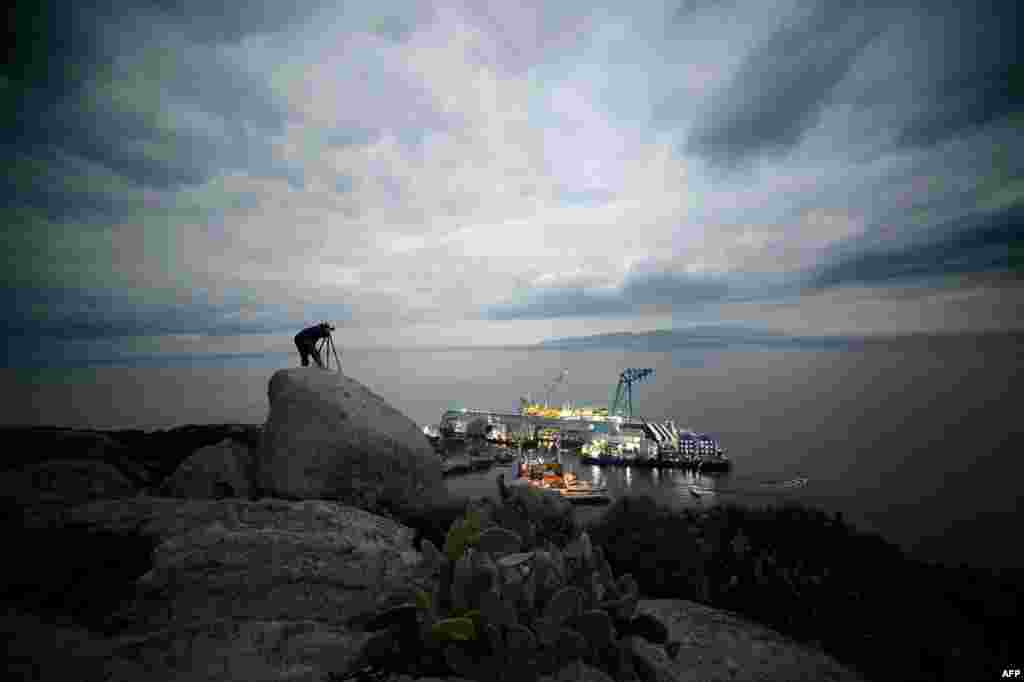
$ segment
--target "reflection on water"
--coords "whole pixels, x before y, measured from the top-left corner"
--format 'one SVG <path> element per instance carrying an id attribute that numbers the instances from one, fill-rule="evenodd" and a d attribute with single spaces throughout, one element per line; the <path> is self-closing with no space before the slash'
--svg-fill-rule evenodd
<path id="1" fill-rule="evenodd" d="M 681 469 L 660 469 L 626 466 L 602 466 L 583 463 L 577 453 L 563 452 L 557 455 L 564 471 L 574 473 L 578 478 L 606 488 L 613 500 L 628 494 L 646 494 L 662 505 L 673 509 L 702 508 L 721 502 L 764 504 L 782 501 L 789 498 L 793 491 L 776 487 L 769 487 L 746 476 L 738 476 L 731 473 L 702 473 Z M 469 497 L 497 497 L 496 478 L 503 473 L 508 480 L 512 475 L 512 469 L 495 467 L 487 471 L 448 478 L 444 483 L 453 494 Z M 595 517 L 608 507 L 579 506 L 578 517 L 585 521 Z"/>
<path id="2" fill-rule="evenodd" d="M 695 484 L 716 490 L 695 500 L 687 488 L 692 472 L 633 469 L 627 483 L 625 469 L 588 467 L 576 473 L 618 495 L 627 490 L 646 492 L 679 508 L 727 502 L 762 505 L 794 500 L 839 513 L 863 530 L 874 530 L 925 560 L 1016 568 L 1024 564 L 1024 543 L 992 542 L 992 529 L 1024 525 L 1019 469 L 1024 437 L 1021 337 L 1017 335 L 906 338 L 843 351 L 684 348 L 661 352 L 624 350 L 466 349 L 399 351 L 343 349 L 344 374 L 364 384 L 419 425 L 436 424 L 441 414 L 455 405 L 516 411 L 518 397 L 545 385 L 564 368 L 573 380 L 559 397 L 581 404 L 605 402 L 621 368 L 654 367 L 657 379 L 637 395 L 639 413 L 657 421 L 668 419 L 720 437 L 733 458 L 733 473 L 696 478 Z M 163 367 L 37 367 L 0 370 L 7 400 L 0 422 L 10 425 L 53 425 L 84 428 L 166 428 L 193 423 L 263 423 L 268 416 L 267 383 L 274 369 L 298 364 L 293 350 L 262 363 L 249 356 L 239 365 L 195 359 L 195 366 L 169 361 Z M 507 468 L 446 479 L 448 488 L 470 495 L 496 495 L 495 477 Z M 765 483 L 803 475 L 811 479 L 806 489 L 780 490 Z M 580 464 L 567 454 L 567 467 Z M 608 507 L 590 507 L 588 514 Z"/>

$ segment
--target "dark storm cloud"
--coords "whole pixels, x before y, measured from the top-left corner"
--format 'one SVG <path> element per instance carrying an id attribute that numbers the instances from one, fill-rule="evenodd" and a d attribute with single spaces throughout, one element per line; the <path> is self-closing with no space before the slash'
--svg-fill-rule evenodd
<path id="1" fill-rule="evenodd" d="M 519 303 L 505 303 L 486 307 L 483 312 L 484 319 L 503 320 L 547 319 L 565 317 L 592 317 L 625 315 L 631 312 L 631 305 L 618 292 L 602 293 L 580 289 L 545 289 L 536 292 L 527 297 L 526 301 Z"/>
<path id="2" fill-rule="evenodd" d="M 237 334 L 264 333 L 286 331 L 313 320 L 344 320 L 350 318 L 350 310 L 346 305 L 309 304 L 296 307 L 272 304 L 230 303 L 215 304 L 200 300 L 191 301 L 186 304 L 140 302 L 121 292 L 94 290 L 50 288 L 2 288 L 0 292 L 0 337 L 11 339 L 30 337 L 45 337 L 61 339 L 96 339 L 135 336 L 155 336 L 173 334 L 200 334 L 226 336 Z"/>
<path id="3" fill-rule="evenodd" d="M 868 250 L 820 268 L 810 280 L 813 287 L 827 287 L 848 284 L 869 284 L 892 283 L 898 280 L 924 279 L 953 274 L 964 274 L 997 271 L 1008 271 L 1020 275 L 1024 274 L 1024 205 L 993 213 L 971 216 L 956 221 L 937 230 L 940 235 L 922 243 L 906 245 L 896 249 L 883 249 Z"/>
<path id="4" fill-rule="evenodd" d="M 622 296 L 630 305 L 651 304 L 663 304 L 682 305 L 698 302 L 723 300 L 729 295 L 730 287 L 725 281 L 663 272 L 634 272 L 628 276 L 622 290 Z"/>
<path id="5" fill-rule="evenodd" d="M 1019 2 L 990 1 L 951 3 L 930 42 L 937 48 L 936 63 L 922 67 L 937 66 L 935 77 L 915 93 L 925 101 L 920 114 L 906 123 L 901 132 L 898 142 L 908 146 L 927 146 L 942 142 L 964 132 L 1024 112 L 1024 51 L 1019 40 L 1019 27 L 1023 19 Z M 920 11 L 928 12 L 928 3 L 922 3 Z"/>
<path id="6" fill-rule="evenodd" d="M 322 2 L 266 3 L 169 1 L 98 0 L 88 3 L 75 3 L 58 0 L 40 0 L 36 2 L 17 2 L 8 10 L 6 30 L 6 52 L 1 73 L 8 82 L 6 95 L 22 101 L 22 112 L 30 115 L 79 88 L 95 71 L 111 64 L 119 54 L 134 52 L 145 45 L 155 36 L 174 32 L 193 44 L 236 42 L 248 34 L 280 31 L 308 17 Z"/>
<path id="7" fill-rule="evenodd" d="M 5 80 L 4 94 L 7 104 L 39 105 L 46 99 L 55 99 L 77 86 L 88 71 L 113 56 L 106 51 L 96 30 L 98 22 L 113 17 L 113 2 L 97 3 L 88 11 L 83 4 L 43 0 L 39 2 L 17 1 L 7 10 L 4 39 L 5 51 L 1 74 Z M 5 117 L 22 113 L 11 107 L 4 107 Z M 31 95 L 31 102 L 21 101 L 26 95 Z"/>
<path id="8" fill-rule="evenodd" d="M 124 112 L 110 112 L 109 116 L 68 121 L 46 120 L 37 129 L 35 139 L 28 138 L 8 156 L 8 171 L 0 181 L 0 199 L 6 207 L 31 210 L 52 220 L 98 221 L 115 222 L 143 211 L 171 208 L 170 199 L 156 202 L 142 192 L 147 189 L 164 190 L 202 183 L 222 170 L 235 168 L 254 169 L 263 177 L 285 179 L 298 188 L 304 184 L 302 173 L 275 160 L 267 143 L 240 129 L 228 138 L 216 139 L 183 131 L 156 131 L 138 117 Z M 153 158 L 142 151 L 145 144 L 157 144 L 171 151 L 166 157 Z M 122 188 L 119 192 L 89 181 L 99 176 L 111 178 Z"/>
<path id="9" fill-rule="evenodd" d="M 251 34 L 274 33 L 285 30 L 305 19 L 317 9 L 327 4 L 326 0 L 304 0 L 285 2 L 241 2 L 233 0 L 154 0 L 139 6 L 150 5 L 178 26 L 197 42 L 221 43 L 236 42 Z"/>
<path id="10" fill-rule="evenodd" d="M 838 85 L 849 85 L 847 103 L 857 112 L 857 125 L 884 130 L 894 124 L 896 145 L 914 147 L 935 145 L 1022 111 L 1021 49 L 1015 36 L 1020 20 L 1019 2 L 955 3 L 913 2 L 890 3 L 826 1 L 798 16 L 748 52 L 730 80 L 712 94 L 687 139 L 687 150 L 729 167 L 765 154 L 784 154 L 797 146 L 834 102 Z M 877 58 L 869 68 L 856 62 L 883 33 L 890 40 L 891 58 L 888 70 L 884 58 Z M 673 119 L 672 101 L 658 113 L 661 120 Z"/>
<path id="11" fill-rule="evenodd" d="M 730 285 L 722 280 L 662 272 L 634 271 L 629 274 L 621 287 L 610 290 L 601 290 L 578 288 L 542 288 L 531 292 L 523 302 L 500 304 L 486 308 L 484 318 L 501 320 L 524 319 L 545 319 L 563 317 L 596 317 L 635 314 L 639 306 L 652 305 L 667 307 L 683 307 L 688 305 L 723 301 L 730 297 Z"/>
<path id="12" fill-rule="evenodd" d="M 141 185 L 159 188 L 200 183 L 223 168 L 265 167 L 271 162 L 265 139 L 282 127 L 287 115 L 264 80 L 237 67 L 216 50 L 214 43 L 236 42 L 247 34 L 277 31 L 307 16 L 316 3 L 134 3 L 106 1 L 87 6 L 65 2 L 21 3 L 10 13 L 8 52 L 1 72 L 6 116 L 0 141 L 7 158 L 18 155 L 49 162 L 58 153 L 99 164 Z M 88 210 L 100 209 L 97 197 L 58 199 L 46 188 L 14 194 L 6 187 L 4 203 L 71 213 L 79 202 Z"/>
<path id="13" fill-rule="evenodd" d="M 876 11 L 869 11 L 862 3 L 829 1 L 818 5 L 769 37 L 749 53 L 729 83 L 712 97 L 707 109 L 688 139 L 689 150 L 721 163 L 732 164 L 766 152 L 789 149 L 798 143 L 807 129 L 815 124 L 833 89 L 849 72 L 855 60 L 872 39 L 879 35 L 884 25 L 884 16 Z"/>

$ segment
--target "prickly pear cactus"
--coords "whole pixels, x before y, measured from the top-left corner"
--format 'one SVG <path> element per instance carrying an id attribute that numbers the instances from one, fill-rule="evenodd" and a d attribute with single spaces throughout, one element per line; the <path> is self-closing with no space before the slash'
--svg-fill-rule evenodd
<path id="1" fill-rule="evenodd" d="M 513 531 L 497 526 L 492 526 L 480 534 L 476 544 L 479 551 L 489 553 L 497 559 L 507 555 L 520 552 L 522 545 L 522 537 Z"/>
<path id="2" fill-rule="evenodd" d="M 479 540 L 481 533 L 481 518 L 479 513 L 471 510 L 464 519 L 459 519 L 451 526 L 446 537 L 444 553 L 449 560 L 455 561 L 464 553 L 467 548 L 476 544 Z"/>
<path id="3" fill-rule="evenodd" d="M 629 650 L 617 633 L 617 624 L 629 623 L 636 613 L 640 588 L 630 574 L 616 578 L 600 547 L 593 546 L 587 533 L 579 532 L 561 547 L 549 538 L 540 543 L 504 524 L 508 518 L 532 532 L 532 521 L 519 510 L 502 511 L 508 504 L 494 509 L 487 523 L 473 508 L 450 528 L 443 552 L 427 540 L 423 540 L 421 574 L 426 580 L 415 596 L 419 642 L 410 643 L 410 648 L 436 651 L 440 664 L 456 675 L 483 682 L 534 682 L 545 676 L 575 680 L 584 670 L 601 670 L 612 679 L 636 679 Z"/>

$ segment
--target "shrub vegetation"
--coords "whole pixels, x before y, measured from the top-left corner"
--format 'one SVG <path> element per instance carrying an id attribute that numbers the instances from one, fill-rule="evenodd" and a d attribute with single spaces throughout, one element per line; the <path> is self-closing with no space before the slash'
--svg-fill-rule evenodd
<path id="1" fill-rule="evenodd" d="M 911 561 L 895 546 L 875 535 L 859 532 L 837 516 L 795 505 L 755 508 L 723 505 L 704 510 L 668 511 L 648 497 L 623 497 L 587 529 L 595 545 L 601 547 L 615 573 L 632 573 L 645 596 L 694 600 L 742 614 L 790 636 L 817 646 L 874 680 L 966 680 L 992 676 L 993 667 L 1012 659 L 1011 634 L 1021 600 L 1020 576 L 965 568 L 953 569 Z"/>

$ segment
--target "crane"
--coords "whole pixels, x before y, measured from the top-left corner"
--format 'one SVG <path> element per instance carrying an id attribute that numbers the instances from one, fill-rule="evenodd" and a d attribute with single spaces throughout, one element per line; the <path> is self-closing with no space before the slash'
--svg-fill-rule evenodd
<path id="1" fill-rule="evenodd" d="M 639 369 L 635 368 L 627 368 L 621 372 L 620 377 L 612 404 L 608 415 L 617 415 L 632 418 L 633 414 L 632 395 L 632 384 L 644 380 L 655 372 L 650 368 Z"/>

